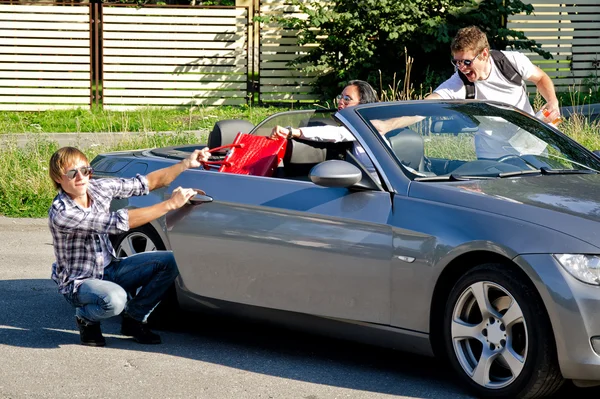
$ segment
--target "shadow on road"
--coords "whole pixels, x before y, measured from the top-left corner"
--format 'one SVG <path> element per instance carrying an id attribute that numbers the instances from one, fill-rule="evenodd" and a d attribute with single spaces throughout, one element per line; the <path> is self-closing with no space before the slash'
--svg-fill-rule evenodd
<path id="1" fill-rule="evenodd" d="M 263 323 L 257 323 L 231 317 L 200 314 L 187 314 L 177 323 L 162 331 L 163 345 L 142 346 L 119 334 L 119 318 L 113 318 L 103 324 L 103 331 L 107 337 L 107 345 L 116 349 L 148 352 L 176 356 L 288 379 L 371 392 L 425 398 L 470 398 L 445 364 L 434 359 L 360 344 L 302 333 Z M 55 284 L 50 280 L 0 280 L 0 344 L 20 347 L 58 349 L 66 345 L 77 345 L 80 339 L 74 323 L 74 311 L 57 292 Z M 599 389 L 576 390 L 567 384 L 558 396 L 572 395 L 599 398 Z"/>

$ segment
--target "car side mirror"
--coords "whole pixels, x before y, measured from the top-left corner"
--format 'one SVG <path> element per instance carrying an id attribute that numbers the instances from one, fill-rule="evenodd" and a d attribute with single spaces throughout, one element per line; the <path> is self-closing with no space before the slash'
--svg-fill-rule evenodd
<path id="1" fill-rule="evenodd" d="M 362 172 L 355 166 L 345 161 L 339 160 L 328 160 L 320 163 L 313 167 L 309 173 L 310 180 L 315 184 L 326 187 L 349 187 L 361 181 L 362 177 Z"/>
<path id="2" fill-rule="evenodd" d="M 593 151 L 592 151 L 599 159 L 600 157 L 600 150 L 595 150 Z"/>

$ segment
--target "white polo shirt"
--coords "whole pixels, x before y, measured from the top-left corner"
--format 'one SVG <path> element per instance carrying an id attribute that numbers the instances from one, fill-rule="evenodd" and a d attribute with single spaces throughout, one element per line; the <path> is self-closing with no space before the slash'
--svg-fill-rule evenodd
<path id="1" fill-rule="evenodd" d="M 474 81 L 475 91 L 475 99 L 484 99 L 502 102 L 516 107 L 532 115 L 535 115 L 524 86 L 518 86 L 508 80 L 496 66 L 493 60 L 490 59 L 491 67 L 491 72 L 487 79 Z M 434 90 L 442 99 L 466 99 L 466 90 L 463 82 L 458 74 L 462 72 L 457 70 L 451 77 Z M 535 67 L 529 59 L 524 54 L 514 51 L 502 51 L 506 57 L 519 73 L 524 80 L 528 80 L 535 71 Z"/>

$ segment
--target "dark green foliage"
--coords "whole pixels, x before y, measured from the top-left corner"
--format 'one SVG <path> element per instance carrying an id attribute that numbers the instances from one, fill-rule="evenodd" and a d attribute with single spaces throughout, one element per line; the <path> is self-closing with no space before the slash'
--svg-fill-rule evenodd
<path id="1" fill-rule="evenodd" d="M 459 0 L 360 0 L 356 1 L 338 0 L 326 2 L 292 0 L 309 18 L 304 20 L 288 16 L 281 17 L 278 22 L 289 28 L 299 30 L 300 44 L 320 42 L 320 46 L 296 62 L 301 63 L 308 62 L 307 72 L 318 72 L 320 76 L 315 85 L 317 91 L 327 99 L 332 98 L 349 79 L 365 79 L 376 87 L 388 88 L 405 76 L 406 53 L 414 59 L 410 78 L 415 87 L 425 83 L 425 92 L 450 76 L 453 70 L 450 60 L 450 43 L 458 28 L 476 24 L 486 32 L 492 48 L 530 49 L 550 59 L 550 54 L 544 51 L 533 41 L 526 39 L 523 33 L 507 29 L 505 23 L 508 16 L 522 12 L 531 13 L 534 9 L 520 0 L 485 0 L 481 1 Z"/>

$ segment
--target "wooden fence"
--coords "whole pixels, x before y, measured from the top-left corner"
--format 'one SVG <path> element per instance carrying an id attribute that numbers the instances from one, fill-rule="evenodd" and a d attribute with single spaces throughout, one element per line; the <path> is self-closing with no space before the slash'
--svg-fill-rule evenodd
<path id="1" fill-rule="evenodd" d="M 315 78 L 304 73 L 297 67 L 290 67 L 288 62 L 309 51 L 311 46 L 298 46 L 296 32 L 287 30 L 274 23 L 252 23 L 252 16 L 302 15 L 289 0 L 244 0 L 248 5 L 235 7 L 147 7 L 140 8 L 103 4 L 56 6 L 0 4 L 0 110 L 37 110 L 82 107 L 90 107 L 102 94 L 102 105 L 107 109 L 123 110 L 147 106 L 179 106 L 243 104 L 249 101 L 270 102 L 310 102 L 315 100 L 310 84 Z M 551 76 L 558 90 L 567 90 L 574 85 L 580 91 L 582 83 L 599 83 L 600 55 L 600 0 L 582 0 L 567 4 L 552 0 L 542 4 L 529 0 L 535 7 L 535 16 L 517 15 L 509 18 L 508 27 L 526 32 L 526 36 L 537 41 L 555 57 L 548 61 L 533 53 L 526 54 Z"/>
<path id="2" fill-rule="evenodd" d="M 69 7 L 61 7 L 0 4 L 0 110 L 20 111 L 54 109 L 66 109 L 78 107 L 89 107 L 91 94 L 90 61 L 90 9 L 89 5 Z"/>
<path id="3" fill-rule="evenodd" d="M 103 36 L 102 40 L 103 58 L 103 105 L 105 109 L 132 109 L 147 105 L 154 106 L 237 105 L 246 103 L 248 90 L 248 51 L 247 40 L 248 10 L 244 8 L 205 8 L 149 7 L 139 8 L 112 6 L 103 6 Z"/>
<path id="4" fill-rule="evenodd" d="M 314 45 L 297 46 L 297 32 L 285 29 L 275 22 L 260 24 L 259 66 L 258 74 L 260 98 L 262 102 L 280 102 L 284 101 L 301 102 L 314 102 L 318 96 L 310 93 L 312 89 L 310 85 L 314 80 L 314 76 L 305 73 L 298 67 L 291 67 L 287 63 L 308 52 Z M 299 7 L 292 5 L 289 0 L 260 0 L 259 15 L 269 17 L 292 16 L 302 18 L 307 16 L 299 12 Z"/>
<path id="5" fill-rule="evenodd" d="M 553 59 L 545 60 L 540 56 L 534 53 L 526 53 L 531 60 L 551 77 L 558 91 L 566 91 L 573 87 L 580 92 L 584 83 L 600 85 L 600 0 L 578 0 L 574 3 L 566 3 L 556 0 L 548 0 L 544 3 L 539 3 L 539 0 L 526 0 L 525 2 L 534 5 L 534 15 L 519 15 L 513 16 L 509 19 L 508 28 L 523 31 L 528 38 L 535 40 L 542 45 L 542 48 L 552 54 Z"/>

